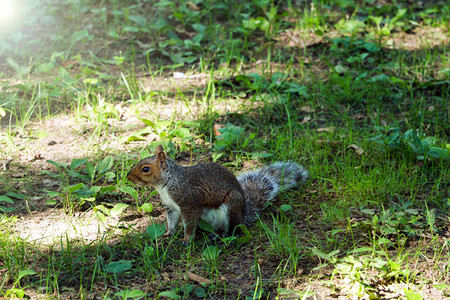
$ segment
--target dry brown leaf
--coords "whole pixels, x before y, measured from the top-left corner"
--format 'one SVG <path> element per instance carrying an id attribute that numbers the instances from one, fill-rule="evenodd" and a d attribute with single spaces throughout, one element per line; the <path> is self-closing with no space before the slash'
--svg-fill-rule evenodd
<path id="1" fill-rule="evenodd" d="M 77 60 L 64 60 L 61 62 L 62 66 L 67 67 L 78 64 L 80 62 Z"/>
<path id="2" fill-rule="evenodd" d="M 322 127 L 324 128 L 319 128 L 315 130 L 319 133 L 324 132 L 333 133 L 335 131 L 335 127 Z"/>
<path id="3" fill-rule="evenodd" d="M 190 9 L 195 11 L 199 11 L 201 9 L 194 3 L 195 2 L 190 1 L 186 2 L 186 5 L 189 6 Z"/>
<path id="4" fill-rule="evenodd" d="M 17 172 L 10 174 L 13 176 L 11 177 L 17 178 L 21 178 L 25 177 L 25 172 Z"/>
<path id="5" fill-rule="evenodd" d="M 208 279 L 204 277 L 200 276 L 188 271 L 187 274 L 188 279 L 189 279 L 198 283 L 202 284 L 209 284 L 211 281 Z"/>
<path id="6" fill-rule="evenodd" d="M 311 119 L 311 117 L 309 116 L 305 116 L 301 123 L 301 124 L 305 124 L 309 122 Z"/>
<path id="7" fill-rule="evenodd" d="M 365 153 L 365 151 L 360 147 L 355 144 L 351 144 L 353 145 L 348 146 L 346 150 L 353 149 L 356 154 L 361 155 Z"/>
<path id="8" fill-rule="evenodd" d="M 314 111 L 311 107 L 303 106 L 305 107 L 301 107 L 300 110 L 300 111 L 309 113 Z"/>
<path id="9" fill-rule="evenodd" d="M 214 125 L 213 129 L 216 136 L 220 136 L 222 133 L 218 130 L 225 127 L 225 125 L 221 124 L 214 124 Z"/>
<path id="10" fill-rule="evenodd" d="M 0 167 L 1 169 L 6 171 L 7 170 L 9 169 L 10 165 L 10 163 L 15 159 L 9 159 L 5 160 L 0 160 Z"/>
<path id="11" fill-rule="evenodd" d="M 243 164 L 242 168 L 245 169 L 251 168 L 253 165 L 254 164 L 248 161 L 244 161 Z"/>

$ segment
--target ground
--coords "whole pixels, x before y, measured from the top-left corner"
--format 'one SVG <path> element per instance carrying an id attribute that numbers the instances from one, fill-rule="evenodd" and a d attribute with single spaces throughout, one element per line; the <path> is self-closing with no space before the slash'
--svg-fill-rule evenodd
<path id="1" fill-rule="evenodd" d="M 35 43 L 19 30 L 6 39 L 0 51 L 1 145 L 0 202 L 0 297 L 40 299 L 192 298 L 199 299 L 442 299 L 450 297 L 449 246 L 450 229 L 449 208 L 450 185 L 449 160 L 449 37 L 447 19 L 435 18 L 436 10 L 446 12 L 440 2 L 415 5 L 396 26 L 392 20 L 401 13 L 401 4 L 382 23 L 389 32 L 381 34 L 369 17 L 388 14 L 389 4 L 371 1 L 357 13 L 341 2 L 336 8 L 321 2 L 316 13 L 313 3 L 299 11 L 281 5 L 270 29 L 260 25 L 271 16 L 269 8 L 251 4 L 235 4 L 243 15 L 249 5 L 254 10 L 248 22 L 234 29 L 232 15 L 221 16 L 222 7 L 216 3 L 180 2 L 179 6 L 164 1 L 153 7 L 148 1 L 127 1 L 102 5 L 87 1 L 69 1 L 46 9 L 43 2 L 35 7 L 37 16 L 49 16 L 34 24 Z M 166 217 L 158 195 L 148 188 L 138 189 L 126 180 L 126 173 L 140 157 L 149 155 L 162 142 L 170 155 L 183 165 L 215 160 L 237 173 L 278 160 L 292 159 L 309 169 L 311 178 L 305 185 L 282 193 L 250 229 L 250 240 L 211 239 L 211 233 L 200 230 L 189 246 L 180 244 L 181 226 L 173 239 L 162 235 Z M 166 25 L 152 19 L 159 29 L 145 25 L 140 12 L 153 12 L 158 6 L 170 24 Z M 218 27 L 212 21 L 203 29 L 208 4 L 219 12 Z M 220 26 L 233 28 L 224 35 L 232 40 L 221 40 Z M 222 129 L 220 139 L 215 128 L 218 123 Z M 242 52 L 243 58 L 234 53 L 236 47 Z"/>

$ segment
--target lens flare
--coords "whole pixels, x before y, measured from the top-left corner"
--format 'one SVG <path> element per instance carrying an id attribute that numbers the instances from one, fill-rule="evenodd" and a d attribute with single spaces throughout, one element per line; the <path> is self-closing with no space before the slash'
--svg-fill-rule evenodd
<path id="1" fill-rule="evenodd" d="M 20 1 L 12 0 L 0 0 L 0 26 L 2 27 L 6 27 L 13 26 L 18 16 L 18 2 Z"/>

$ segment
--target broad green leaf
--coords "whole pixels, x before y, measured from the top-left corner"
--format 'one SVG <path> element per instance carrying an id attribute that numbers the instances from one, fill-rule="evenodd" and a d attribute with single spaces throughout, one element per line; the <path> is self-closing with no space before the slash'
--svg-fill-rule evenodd
<path id="1" fill-rule="evenodd" d="M 123 31 L 128 32 L 139 32 L 139 28 L 132 26 L 127 26 L 123 28 Z"/>
<path id="2" fill-rule="evenodd" d="M 198 23 L 191 25 L 194 30 L 200 33 L 204 33 L 206 31 L 207 27 L 205 25 Z"/>
<path id="3" fill-rule="evenodd" d="M 87 163 L 88 159 L 87 158 L 83 158 L 79 159 L 78 158 L 74 158 L 73 160 L 72 158 L 72 163 L 70 165 L 70 169 L 73 170 L 74 170 L 80 166 L 85 165 L 83 164 Z"/>
<path id="4" fill-rule="evenodd" d="M 195 296 L 199 298 L 205 298 L 207 294 L 205 288 L 201 287 L 197 287 L 194 292 Z"/>
<path id="5" fill-rule="evenodd" d="M 284 204 L 280 206 L 280 208 L 283 212 L 287 212 L 292 211 L 293 207 L 290 205 L 288 204 Z"/>
<path id="6" fill-rule="evenodd" d="M 55 68 L 55 64 L 52 62 L 46 62 L 48 63 L 43 63 L 39 65 L 36 69 L 36 72 L 41 73 L 48 73 L 54 69 Z"/>
<path id="7" fill-rule="evenodd" d="M 111 212 L 111 217 L 115 217 L 120 216 L 123 212 L 129 205 L 128 204 L 120 203 L 116 203 L 112 209 L 111 208 L 110 214 Z"/>
<path id="8" fill-rule="evenodd" d="M 50 205 L 52 206 L 57 204 L 59 202 L 53 199 L 48 199 L 48 201 L 47 199 L 45 203 L 46 205 Z"/>
<path id="9" fill-rule="evenodd" d="M 98 85 L 99 81 L 99 80 L 100 79 L 96 78 L 88 77 L 90 78 L 85 78 L 83 81 L 84 84 L 94 85 Z"/>
<path id="10" fill-rule="evenodd" d="M 120 188 L 120 191 L 124 193 L 130 194 L 134 199 L 136 201 L 137 201 L 139 197 L 138 192 L 132 187 L 128 186 L 124 186 Z"/>
<path id="11" fill-rule="evenodd" d="M 407 10 L 406 8 L 401 8 L 403 9 L 399 9 L 396 16 L 392 19 L 391 23 L 392 25 L 394 24 L 401 18 L 406 14 Z"/>
<path id="12" fill-rule="evenodd" d="M 385 238 L 379 238 L 377 241 L 377 245 L 381 246 L 382 245 L 388 245 L 392 242 L 389 239 Z"/>
<path id="13" fill-rule="evenodd" d="M 380 74 L 382 75 L 378 75 L 373 77 L 369 79 L 369 82 L 375 82 L 382 81 L 386 81 L 390 79 L 389 76 L 388 76 L 384 74 Z"/>
<path id="14" fill-rule="evenodd" d="M 65 167 L 64 164 L 54 161 L 50 160 L 46 160 L 46 162 L 51 164 L 55 166 L 58 170 L 59 171 L 60 171 L 62 170 L 60 169 Z"/>
<path id="15" fill-rule="evenodd" d="M 268 14 L 267 15 L 269 21 L 274 21 L 276 19 L 277 15 L 277 6 L 272 6 L 270 9 Z"/>
<path id="16" fill-rule="evenodd" d="M 435 158 L 446 159 L 450 159 L 450 150 L 446 148 L 435 147 L 433 146 L 429 148 L 429 153 L 431 157 Z"/>
<path id="17" fill-rule="evenodd" d="M 129 19 L 137 24 L 142 27 L 146 27 L 147 25 L 147 19 L 142 15 L 131 15 L 130 14 Z"/>
<path id="18" fill-rule="evenodd" d="M 0 202 L 5 202 L 11 204 L 15 203 L 13 201 L 10 197 L 2 195 L 1 197 L 0 195 Z"/>
<path id="19" fill-rule="evenodd" d="M 18 74 L 23 75 L 27 74 L 29 70 L 29 67 L 23 67 L 19 66 L 19 65 L 13 58 L 9 57 L 6 60 L 7 62 Z"/>
<path id="20" fill-rule="evenodd" d="M 107 272 L 117 274 L 123 273 L 131 269 L 132 267 L 132 261 L 130 260 L 120 260 L 120 261 L 108 263 L 105 268 Z"/>
<path id="21" fill-rule="evenodd" d="M 412 291 L 405 289 L 404 290 L 405 295 L 407 299 L 408 300 L 423 300 L 423 298 L 420 294 L 413 291 Z"/>
<path id="22" fill-rule="evenodd" d="M 99 210 L 104 213 L 104 214 L 109 216 L 110 214 L 110 209 L 106 207 L 103 205 L 98 205 L 94 207 L 94 210 Z"/>
<path id="23" fill-rule="evenodd" d="M 76 178 L 80 178 L 80 179 L 82 178 L 82 174 L 76 171 L 74 171 L 70 170 L 69 172 L 68 170 L 68 175 L 71 177 Z"/>
<path id="24" fill-rule="evenodd" d="M 198 225 L 198 227 L 205 231 L 210 232 L 214 232 L 214 230 L 213 226 L 206 222 L 202 220 L 199 220 Z"/>
<path id="25" fill-rule="evenodd" d="M 375 211 L 371 209 L 361 209 L 361 212 L 371 215 L 374 215 L 375 213 Z"/>
<path id="26" fill-rule="evenodd" d="M 105 223 L 107 220 L 107 216 L 106 218 L 105 214 L 100 211 L 95 211 L 94 214 L 101 222 Z"/>
<path id="27" fill-rule="evenodd" d="M 101 195 L 103 193 L 114 191 L 116 190 L 116 186 L 112 185 L 110 186 L 100 187 L 99 193 L 100 191 Z"/>
<path id="28" fill-rule="evenodd" d="M 102 174 L 106 172 L 112 168 L 114 162 L 112 157 L 110 156 L 109 156 L 105 158 L 99 163 L 98 163 L 96 167 L 96 171 L 100 174 Z"/>
<path id="29" fill-rule="evenodd" d="M 119 39 L 120 36 L 119 35 L 116 31 L 110 30 L 107 34 L 111 37 L 115 39 Z"/>
<path id="30" fill-rule="evenodd" d="M 183 298 L 175 293 L 176 292 L 170 291 L 163 291 L 158 294 L 158 299 L 161 295 L 161 297 L 165 297 L 171 299 L 181 299 Z"/>
<path id="31" fill-rule="evenodd" d="M 56 197 L 60 196 L 60 193 L 55 191 L 47 191 L 47 196 L 52 197 Z"/>
<path id="32" fill-rule="evenodd" d="M 296 86 L 291 85 L 286 91 L 287 92 L 294 93 L 298 93 L 300 96 L 307 97 L 309 96 L 308 92 L 307 87 L 303 85 L 301 87 L 300 85 Z"/>
<path id="33" fill-rule="evenodd" d="M 159 1 L 153 5 L 156 7 L 176 7 L 176 4 L 174 2 L 167 0 L 161 0 L 163 1 Z"/>
<path id="34" fill-rule="evenodd" d="M 152 212 L 154 207 L 153 206 L 152 204 L 148 203 L 143 203 L 145 204 L 141 205 L 140 210 L 142 210 L 148 213 Z"/>
<path id="35" fill-rule="evenodd" d="M 70 186 L 68 191 L 70 192 L 68 193 L 74 193 L 74 192 L 79 190 L 85 185 L 82 183 L 78 183 L 78 184 Z"/>
<path id="36" fill-rule="evenodd" d="M 373 248 L 369 247 L 362 247 L 355 249 L 349 252 L 353 253 L 368 252 L 372 252 L 373 250 Z"/>
<path id="37" fill-rule="evenodd" d="M 341 251 L 337 250 L 333 251 L 328 254 L 325 253 L 316 248 L 312 248 L 312 250 L 313 254 L 319 257 L 328 261 L 332 261 L 333 260 L 333 256 L 340 252 Z"/>
<path id="38" fill-rule="evenodd" d="M 212 158 L 215 163 L 220 157 L 221 157 L 225 154 L 224 153 L 220 153 L 219 151 L 219 153 L 215 152 L 212 153 Z"/>
<path id="39" fill-rule="evenodd" d="M 18 199 L 23 200 L 27 198 L 27 196 L 13 192 L 9 191 L 11 192 L 7 192 L 6 195 L 10 197 Z"/>
<path id="40" fill-rule="evenodd" d="M 173 136 L 177 137 L 181 139 L 188 139 L 192 137 L 191 133 L 189 129 L 184 127 L 180 127 L 172 131 L 171 137 L 172 136 Z"/>
<path id="41" fill-rule="evenodd" d="M 151 120 L 142 118 L 141 120 L 144 124 L 153 128 L 156 128 L 156 124 L 152 121 Z"/>
<path id="42" fill-rule="evenodd" d="M 255 23 L 256 23 L 258 28 L 262 31 L 264 31 L 267 35 L 269 32 L 270 26 L 270 22 L 266 19 L 262 17 L 259 17 L 255 19 Z"/>
<path id="43" fill-rule="evenodd" d="M 254 29 L 258 28 L 258 25 L 255 19 L 245 20 L 246 19 L 242 20 L 242 24 L 244 28 L 252 30 L 256 30 Z"/>
<path id="44" fill-rule="evenodd" d="M 313 268 L 312 270 L 315 271 L 319 270 L 325 267 L 329 266 L 329 264 L 327 263 L 323 263 L 325 264 L 321 264 Z"/>
<path id="45" fill-rule="evenodd" d="M 146 293 L 140 290 L 131 290 L 126 289 L 126 290 L 121 291 L 114 294 L 116 297 L 120 297 L 122 299 L 140 299 L 146 296 Z"/>
<path id="46" fill-rule="evenodd" d="M 244 236 L 238 238 L 237 241 L 240 243 L 247 243 L 251 241 L 252 235 L 250 231 L 246 226 L 241 224 L 242 225 L 238 225 L 238 226 L 244 235 Z"/>
<path id="47" fill-rule="evenodd" d="M 152 22 L 152 28 L 154 28 L 159 31 L 163 30 L 164 28 L 168 26 L 168 24 L 167 20 L 163 18 L 159 18 L 156 22 Z"/>
<path id="48" fill-rule="evenodd" d="M 93 186 L 92 186 L 88 189 L 86 190 L 89 190 L 91 195 L 97 194 L 101 191 L 99 190 L 105 189 L 100 186 L 95 186 L 97 185 Z M 104 188 L 108 188 L 110 187 L 106 187 Z"/>
<path id="49" fill-rule="evenodd" d="M 194 290 L 194 286 L 192 284 L 188 283 L 185 284 L 180 287 L 180 290 L 186 295 L 190 294 Z"/>
<path id="50" fill-rule="evenodd" d="M 124 141 L 126 143 L 134 141 L 144 141 L 147 139 L 144 136 L 140 135 L 132 134 L 134 135 L 131 135 L 125 138 Z"/>
<path id="51" fill-rule="evenodd" d="M 95 174 L 96 170 L 96 169 L 91 162 L 87 162 L 86 166 L 86 170 L 91 181 L 95 180 L 94 179 Z"/>
<path id="52" fill-rule="evenodd" d="M 29 275 L 34 275 L 38 274 L 37 272 L 31 269 L 26 269 L 28 270 L 24 270 L 20 271 L 17 277 L 16 282 L 17 282 L 22 278 Z"/>
<path id="53" fill-rule="evenodd" d="M 74 32 L 71 36 L 71 43 L 73 44 L 89 36 L 89 31 L 87 30 L 81 30 Z"/>
<path id="54" fill-rule="evenodd" d="M 340 64 L 339 64 L 334 67 L 334 68 L 337 73 L 342 74 L 347 72 L 348 70 L 348 68 Z"/>
<path id="55" fill-rule="evenodd" d="M 113 172 L 107 172 L 103 175 L 106 181 L 107 180 L 111 180 L 115 178 L 116 176 L 117 175 Z"/>
<path id="56" fill-rule="evenodd" d="M 217 260 L 221 251 L 217 246 L 208 246 L 207 248 L 202 251 L 202 257 L 207 261 L 213 261 Z"/>
<path id="57" fill-rule="evenodd" d="M 147 231 L 146 229 L 148 235 L 151 240 L 154 240 L 161 236 L 165 233 L 165 226 L 162 224 L 156 224 L 156 223 L 147 227 Z"/>
<path id="58" fill-rule="evenodd" d="M 89 189 L 85 186 L 82 187 L 84 188 L 74 190 L 73 193 L 75 195 L 87 201 L 95 201 L 94 194 L 95 196 L 95 190 L 93 189 Z"/>
<path id="59" fill-rule="evenodd" d="M 145 246 L 144 250 L 144 254 L 150 257 L 154 255 L 153 254 L 155 253 L 155 248 L 151 246 L 147 246 L 149 245 Z"/>
<path id="60" fill-rule="evenodd" d="M 14 298 L 20 298 L 18 299 L 24 298 L 25 294 L 24 290 L 22 289 L 13 288 L 6 290 L 6 297 L 9 298 L 13 298 L 14 295 Z"/>

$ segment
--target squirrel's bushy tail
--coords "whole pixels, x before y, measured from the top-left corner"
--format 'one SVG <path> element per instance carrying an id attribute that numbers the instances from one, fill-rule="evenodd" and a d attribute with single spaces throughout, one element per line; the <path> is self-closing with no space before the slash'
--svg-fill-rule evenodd
<path id="1" fill-rule="evenodd" d="M 237 176 L 237 179 L 243 189 L 246 203 L 245 221 L 246 225 L 252 224 L 257 218 L 259 213 L 278 195 L 280 191 L 285 190 L 306 182 L 308 178 L 308 172 L 300 165 L 296 163 L 288 161 L 289 162 L 276 162 L 253 171 L 246 172 Z"/>

